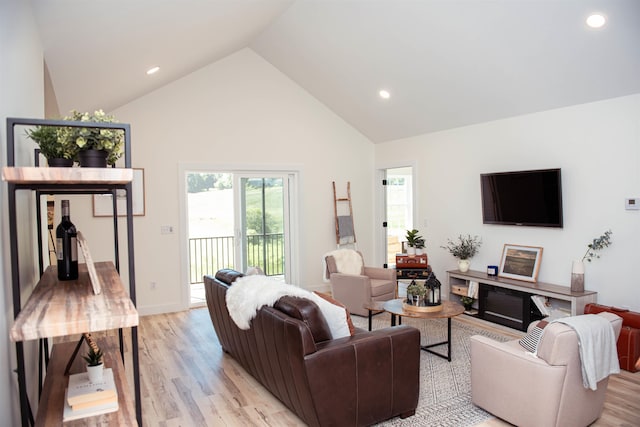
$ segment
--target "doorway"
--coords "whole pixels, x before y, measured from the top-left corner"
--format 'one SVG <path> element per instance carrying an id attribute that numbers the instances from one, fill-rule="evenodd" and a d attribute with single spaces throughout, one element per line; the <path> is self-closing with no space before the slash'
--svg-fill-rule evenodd
<path id="1" fill-rule="evenodd" d="M 191 307 L 205 305 L 203 275 L 214 275 L 219 269 L 230 268 L 244 273 L 252 266 L 269 276 L 289 280 L 291 276 L 291 255 L 292 190 L 295 186 L 296 174 L 287 172 L 185 171 L 186 184 L 187 254 L 189 297 Z"/>
<path id="2" fill-rule="evenodd" d="M 385 238 L 385 263 L 389 266 L 395 266 L 395 254 L 403 252 L 403 243 L 405 240 L 406 231 L 413 228 L 413 167 L 409 166 L 405 167 L 384 169 L 384 215 L 386 227 Z"/>

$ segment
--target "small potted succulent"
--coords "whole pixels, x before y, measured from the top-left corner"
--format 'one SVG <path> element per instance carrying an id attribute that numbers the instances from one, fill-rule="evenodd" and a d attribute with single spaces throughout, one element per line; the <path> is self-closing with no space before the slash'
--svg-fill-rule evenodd
<path id="1" fill-rule="evenodd" d="M 468 234 L 466 235 L 459 235 L 457 241 L 453 241 L 449 238 L 446 246 L 441 246 L 441 248 L 448 250 L 453 256 L 459 259 L 458 264 L 460 272 L 465 272 L 469 270 L 470 263 L 469 259 L 476 255 L 482 242 L 478 236 L 472 236 Z"/>
<path id="2" fill-rule="evenodd" d="M 406 231 L 407 249 L 407 255 L 416 255 L 417 242 L 420 241 L 422 242 L 422 247 L 424 247 L 424 241 L 423 237 L 419 235 L 419 231 L 417 229 L 409 230 Z"/>
<path id="3" fill-rule="evenodd" d="M 72 167 L 78 150 L 76 145 L 68 142 L 59 138 L 59 128 L 54 126 L 36 126 L 26 132 L 28 138 L 34 141 L 38 146 L 41 154 L 47 159 L 49 166 L 54 167 Z"/>
<path id="4" fill-rule="evenodd" d="M 104 368 L 103 359 L 103 353 L 99 347 L 93 341 L 89 341 L 89 351 L 83 358 L 87 363 L 87 371 L 90 383 L 98 383 L 102 381 L 103 377 Z"/>
<path id="5" fill-rule="evenodd" d="M 59 137 L 67 144 L 71 144 L 77 146 L 77 153 L 76 160 L 81 166 L 88 167 L 106 167 L 106 165 L 114 165 L 117 160 L 122 156 L 124 147 L 124 131 L 119 129 L 115 129 L 91 127 L 84 128 L 80 127 L 62 127 L 59 131 Z M 97 110 L 92 113 L 83 113 L 73 110 L 70 116 L 65 117 L 64 120 L 74 121 L 89 122 L 96 124 L 105 123 L 116 123 L 115 117 L 106 114 L 101 110 Z"/>
<path id="6" fill-rule="evenodd" d="M 425 286 L 418 284 L 413 280 L 407 288 L 407 303 L 413 305 L 418 306 L 425 305 L 424 303 L 427 290 Z"/>

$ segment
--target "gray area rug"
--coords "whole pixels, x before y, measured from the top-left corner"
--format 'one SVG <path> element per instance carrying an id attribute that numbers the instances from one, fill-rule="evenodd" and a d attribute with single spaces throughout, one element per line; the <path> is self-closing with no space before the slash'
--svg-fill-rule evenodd
<path id="1" fill-rule="evenodd" d="M 452 322 L 452 362 L 421 350 L 420 369 L 420 394 L 416 414 L 406 419 L 395 418 L 379 424 L 378 426 L 431 426 L 454 427 L 473 426 L 492 418 L 490 414 L 472 404 L 471 399 L 470 366 L 470 336 L 475 335 L 484 335 L 499 341 L 506 341 L 514 338 L 485 330 L 454 318 Z M 447 319 L 426 320 L 403 318 L 403 324 L 413 326 L 420 330 L 422 345 L 438 342 L 446 341 L 447 329 Z M 374 316 L 373 330 L 390 326 L 390 318 L 387 312 Z M 367 318 L 352 315 L 354 326 L 367 329 Z M 446 354 L 447 345 L 432 348 L 439 353 Z"/>

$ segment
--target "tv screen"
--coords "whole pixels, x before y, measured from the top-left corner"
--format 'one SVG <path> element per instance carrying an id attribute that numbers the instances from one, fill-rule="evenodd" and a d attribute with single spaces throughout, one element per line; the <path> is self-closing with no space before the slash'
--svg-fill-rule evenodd
<path id="1" fill-rule="evenodd" d="M 483 218 L 483 224 L 498 224 L 532 226 L 557 227 L 563 227 L 561 176 L 561 169 L 547 169 L 545 170 L 537 170 L 481 174 L 481 187 Z"/>

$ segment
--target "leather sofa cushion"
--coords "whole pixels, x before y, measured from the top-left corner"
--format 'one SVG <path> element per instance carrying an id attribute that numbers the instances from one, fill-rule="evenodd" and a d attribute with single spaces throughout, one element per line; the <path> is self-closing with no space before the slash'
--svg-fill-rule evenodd
<path id="1" fill-rule="evenodd" d="M 331 331 L 321 311 L 316 303 L 308 299 L 290 296 L 283 296 L 274 304 L 274 308 L 294 318 L 301 320 L 309 327 L 315 343 L 326 341 L 332 339 Z"/>
<path id="2" fill-rule="evenodd" d="M 217 271 L 215 277 L 218 280 L 230 286 L 233 282 L 239 278 L 244 276 L 243 274 L 237 271 L 230 269 L 222 269 Z"/>

